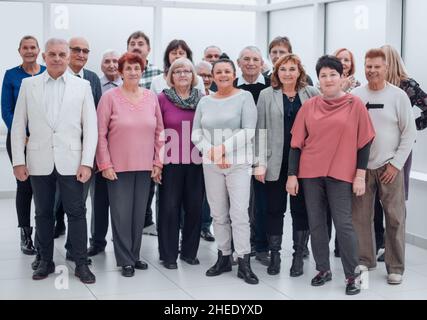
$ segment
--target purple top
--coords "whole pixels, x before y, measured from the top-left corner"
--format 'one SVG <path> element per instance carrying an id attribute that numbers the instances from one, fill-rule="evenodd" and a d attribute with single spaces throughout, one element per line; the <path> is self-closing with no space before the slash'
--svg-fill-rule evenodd
<path id="1" fill-rule="evenodd" d="M 191 135 L 195 110 L 183 109 L 177 106 L 167 98 L 164 93 L 159 93 L 158 98 L 163 120 L 166 140 L 165 143 L 164 164 L 191 164 L 189 163 L 202 164 L 202 159 L 198 150 L 191 141 Z"/>

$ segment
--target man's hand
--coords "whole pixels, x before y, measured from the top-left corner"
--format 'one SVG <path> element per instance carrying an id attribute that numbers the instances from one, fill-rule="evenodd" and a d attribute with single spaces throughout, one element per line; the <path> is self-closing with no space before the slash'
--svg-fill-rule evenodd
<path id="1" fill-rule="evenodd" d="M 102 176 L 107 179 L 113 181 L 118 179 L 118 178 L 113 168 L 108 168 L 102 171 Z"/>
<path id="2" fill-rule="evenodd" d="M 162 170 L 161 168 L 157 166 L 153 166 L 152 173 L 151 172 L 151 177 L 155 183 L 161 184 L 162 176 Z"/>
<path id="3" fill-rule="evenodd" d="M 299 185 L 298 181 L 297 176 L 293 175 L 294 176 L 288 176 L 288 178 L 286 184 L 286 190 L 289 194 L 296 197 L 299 191 Z"/>
<path id="4" fill-rule="evenodd" d="M 86 183 L 90 178 L 92 173 L 92 169 L 91 168 L 87 166 L 81 165 L 78 170 L 76 176 L 78 181 L 82 183 Z"/>
<path id="5" fill-rule="evenodd" d="M 13 172 L 16 179 L 22 182 L 27 180 L 29 176 L 29 173 L 27 169 L 26 165 L 20 165 L 13 167 Z"/>
<path id="6" fill-rule="evenodd" d="M 381 174 L 380 178 L 380 182 L 384 184 L 389 184 L 393 182 L 399 172 L 399 170 L 391 164 L 389 162 L 386 166 L 386 170 Z"/>

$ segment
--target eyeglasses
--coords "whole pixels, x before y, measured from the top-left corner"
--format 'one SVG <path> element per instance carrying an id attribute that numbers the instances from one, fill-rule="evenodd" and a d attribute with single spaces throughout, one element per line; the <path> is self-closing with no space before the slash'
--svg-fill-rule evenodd
<path id="1" fill-rule="evenodd" d="M 185 75 L 185 76 L 190 74 L 193 72 L 186 70 L 182 70 L 184 71 L 174 71 L 173 74 L 176 75 Z"/>
<path id="2" fill-rule="evenodd" d="M 211 78 L 214 77 L 210 74 L 199 74 L 200 77 L 205 78 Z"/>
<path id="3" fill-rule="evenodd" d="M 89 54 L 90 50 L 86 48 L 74 47 L 70 47 L 70 48 L 73 53 L 77 53 L 78 55 L 78 53 L 83 52 L 85 54 Z"/>

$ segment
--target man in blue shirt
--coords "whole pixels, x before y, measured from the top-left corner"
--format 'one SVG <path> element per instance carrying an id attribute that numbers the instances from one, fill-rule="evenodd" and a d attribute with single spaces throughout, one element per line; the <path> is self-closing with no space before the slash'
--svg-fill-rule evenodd
<path id="1" fill-rule="evenodd" d="M 45 67 L 37 63 L 37 58 L 40 51 L 37 39 L 33 36 L 28 35 L 23 37 L 20 41 L 18 51 L 22 59 L 22 64 L 6 71 L 4 77 L 2 86 L 1 105 L 2 117 L 7 127 L 8 131 L 6 145 L 9 158 L 12 162 L 10 134 L 15 107 L 22 81 L 25 78 L 40 74 L 45 71 Z M 31 211 L 32 189 L 29 179 L 23 182 L 17 180 L 16 203 L 16 207 L 18 219 L 18 227 L 21 228 L 21 250 L 24 254 L 31 255 L 37 254 L 31 238 L 32 232 L 30 215 Z"/>

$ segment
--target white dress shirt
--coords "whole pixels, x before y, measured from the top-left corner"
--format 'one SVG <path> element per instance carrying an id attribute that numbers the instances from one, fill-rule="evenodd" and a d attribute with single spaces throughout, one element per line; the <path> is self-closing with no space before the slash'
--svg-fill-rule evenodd
<path id="1" fill-rule="evenodd" d="M 67 80 L 67 72 L 66 72 L 55 80 L 51 77 L 47 71 L 44 74 L 44 103 L 46 114 L 49 124 L 53 127 L 57 121 L 63 100 L 65 88 L 65 84 Z"/>
<path id="2" fill-rule="evenodd" d="M 265 84 L 265 78 L 261 72 L 255 82 L 251 83 L 250 83 L 244 79 L 245 78 L 241 75 L 242 76 L 238 77 L 237 86 L 240 86 L 246 84 L 254 84 L 258 83 Z"/>

